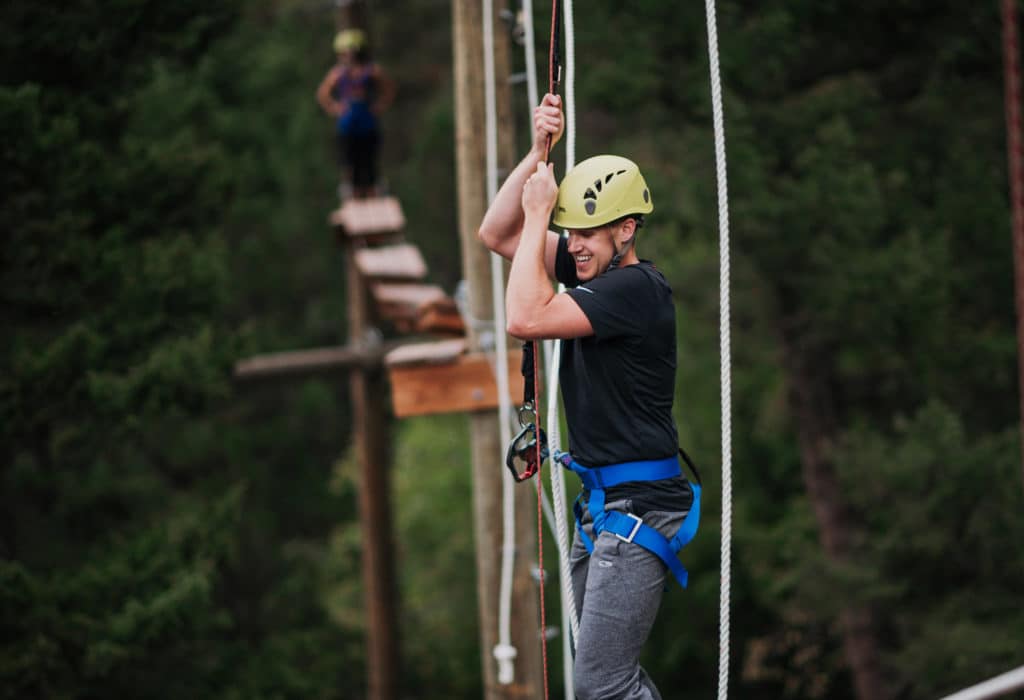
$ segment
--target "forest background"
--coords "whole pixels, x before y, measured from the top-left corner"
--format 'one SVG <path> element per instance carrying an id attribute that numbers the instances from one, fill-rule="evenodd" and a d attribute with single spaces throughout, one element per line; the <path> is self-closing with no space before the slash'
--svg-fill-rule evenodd
<path id="1" fill-rule="evenodd" d="M 324 219 L 337 202 L 331 123 L 316 107 L 313 91 L 331 62 L 332 6 L 296 0 L 42 2 L 11 0 L 0 7 L 0 84 L 3 355 L 0 391 L 0 696 L 8 698 L 355 698 L 365 691 L 358 524 L 345 382 L 325 379 L 253 388 L 232 384 L 232 363 L 254 353 L 342 343 L 346 318 L 342 261 Z M 860 682 L 847 660 L 858 650 L 892 698 L 930 698 L 1020 665 L 1024 625 L 1024 520 L 999 22 L 996 2 L 722 0 L 719 11 L 733 228 L 734 465 L 733 693 L 742 698 L 854 698 Z M 669 594 L 643 661 L 668 697 L 711 697 L 717 673 L 719 468 L 717 220 L 703 3 L 593 1 L 576 5 L 579 154 L 628 153 L 644 167 L 657 207 L 639 245 L 675 287 L 679 317 L 678 421 L 683 442 L 703 466 L 708 502 L 700 536 L 687 552 L 692 588 Z M 403 698 L 475 697 L 480 695 L 471 528 L 447 528 L 455 517 L 471 523 L 467 425 L 462 415 L 396 422 L 393 453 L 401 601 Z M 371 3 L 372 35 L 378 58 L 398 82 L 398 98 L 385 118 L 384 174 L 410 221 L 406 235 L 426 253 L 433 279 L 452 292 L 460 276 L 455 215 L 450 5 L 434 0 Z M 525 89 L 512 95 L 526 127 Z"/>

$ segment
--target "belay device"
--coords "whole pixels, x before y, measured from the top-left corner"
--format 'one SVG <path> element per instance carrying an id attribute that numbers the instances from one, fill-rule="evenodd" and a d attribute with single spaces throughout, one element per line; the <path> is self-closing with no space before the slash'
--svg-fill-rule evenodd
<path id="1" fill-rule="evenodd" d="M 523 482 L 537 474 L 544 460 L 548 457 L 549 453 L 546 435 L 543 429 L 538 427 L 538 417 L 535 405 L 535 394 L 536 366 L 534 361 L 535 343 L 529 342 L 524 344 L 522 362 L 522 372 L 524 379 L 524 401 L 517 414 L 521 429 L 515 436 L 509 445 L 506 454 L 506 465 L 517 482 Z M 525 463 L 525 468 L 521 471 L 517 469 L 516 462 L 517 458 Z"/>

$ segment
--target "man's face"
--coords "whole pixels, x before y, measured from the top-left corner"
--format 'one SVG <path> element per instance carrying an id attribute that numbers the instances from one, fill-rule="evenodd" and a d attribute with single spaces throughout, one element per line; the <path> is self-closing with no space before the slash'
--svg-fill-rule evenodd
<path id="1" fill-rule="evenodd" d="M 568 251 L 574 258 L 577 276 L 581 282 L 586 282 L 596 277 L 609 266 L 616 252 L 613 242 L 613 226 L 607 225 L 588 229 L 569 230 L 568 241 Z"/>

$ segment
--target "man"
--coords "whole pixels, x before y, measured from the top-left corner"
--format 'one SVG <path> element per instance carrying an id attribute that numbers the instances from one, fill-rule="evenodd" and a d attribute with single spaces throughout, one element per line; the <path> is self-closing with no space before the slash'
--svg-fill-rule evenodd
<path id="1" fill-rule="evenodd" d="M 571 457 L 564 462 L 583 479 L 585 506 L 577 512 L 577 529 L 570 561 L 579 623 L 574 679 L 578 699 L 660 698 L 657 688 L 639 665 L 639 655 L 653 625 L 669 567 L 684 586 L 686 575 L 674 554 L 695 532 L 700 489 L 682 477 L 677 457 L 678 442 L 672 412 L 675 378 L 675 312 L 669 284 L 650 262 L 638 258 L 635 241 L 645 215 L 653 211 L 652 197 L 635 163 L 617 156 L 598 156 L 579 163 L 557 187 L 551 166 L 544 163 L 545 140 L 558 141 L 564 128 L 558 96 L 546 95 L 534 114 L 534 140 L 531 150 L 506 180 L 484 218 L 478 236 L 491 249 L 512 260 L 506 299 L 509 334 L 525 340 L 562 338 L 560 381 L 567 419 Z M 569 291 L 557 295 L 550 284 L 552 276 L 567 285 Z M 547 229 L 552 212 L 554 225 L 568 229 L 567 239 Z"/>

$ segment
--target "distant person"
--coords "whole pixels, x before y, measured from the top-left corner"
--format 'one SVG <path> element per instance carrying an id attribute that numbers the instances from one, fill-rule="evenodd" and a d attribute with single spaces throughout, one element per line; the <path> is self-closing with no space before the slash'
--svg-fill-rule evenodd
<path id="1" fill-rule="evenodd" d="M 338 167 L 348 169 L 347 182 L 356 198 L 374 197 L 377 192 L 378 170 L 378 157 L 380 142 L 379 116 L 389 107 L 394 97 L 394 84 L 379 65 L 372 61 L 364 32 L 357 29 L 348 29 L 338 33 L 333 42 L 338 62 L 329 69 L 316 91 L 318 103 L 327 114 L 335 118 Z"/>

